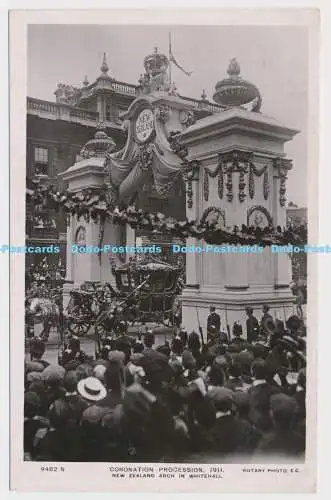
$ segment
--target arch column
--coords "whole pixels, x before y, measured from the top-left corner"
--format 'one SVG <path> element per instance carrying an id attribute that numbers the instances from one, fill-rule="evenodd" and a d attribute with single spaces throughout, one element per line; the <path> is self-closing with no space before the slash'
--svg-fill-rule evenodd
<path id="1" fill-rule="evenodd" d="M 261 114 L 234 107 L 215 115 L 200 120 L 181 133 L 180 142 L 188 151 L 187 160 L 200 162 L 205 167 L 200 169 L 197 190 L 200 194 L 194 198 L 198 204 L 193 210 L 187 207 L 187 217 L 200 219 L 203 213 L 212 207 L 224 214 L 225 225 L 231 227 L 245 224 L 263 227 L 269 224 L 285 226 L 284 178 L 291 166 L 289 160 L 284 158 L 284 144 L 298 132 L 279 124 Z M 185 289 L 182 296 L 183 314 L 183 323 L 188 330 L 197 329 L 197 311 L 199 316 L 200 323 L 205 329 L 210 304 L 214 304 L 221 316 L 222 325 L 229 324 L 231 331 L 234 321 L 240 321 L 244 327 L 246 318 L 245 307 L 250 304 L 254 309 L 257 317 L 262 316 L 262 303 L 269 303 L 272 314 L 282 320 L 292 314 L 293 296 L 289 287 L 290 279 L 290 270 L 288 255 L 272 255 L 270 246 L 261 251 L 241 253 L 238 246 L 238 252 L 213 254 L 207 252 L 189 257 L 186 270 L 188 285 L 199 280 L 198 287 Z M 196 266 L 191 264 L 199 259 L 199 271 L 196 275 Z M 199 246 L 208 244 L 201 242 L 196 242 Z"/>

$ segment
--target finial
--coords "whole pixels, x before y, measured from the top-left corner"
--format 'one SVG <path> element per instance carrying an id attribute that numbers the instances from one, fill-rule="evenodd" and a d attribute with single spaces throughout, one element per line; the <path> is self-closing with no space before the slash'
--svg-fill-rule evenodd
<path id="1" fill-rule="evenodd" d="M 177 92 L 177 88 L 175 83 L 174 80 L 170 86 L 168 93 L 170 95 L 176 96 L 178 95 Z"/>
<path id="2" fill-rule="evenodd" d="M 107 134 L 105 131 L 106 127 L 103 122 L 99 121 L 96 125 L 96 131 L 93 139 L 89 140 L 82 149 L 80 153 L 81 158 L 86 159 L 93 157 L 100 157 L 105 158 L 107 154 L 112 152 L 116 148 L 116 144 L 112 138 L 107 136 Z"/>
<path id="3" fill-rule="evenodd" d="M 109 67 L 107 63 L 106 57 L 106 53 L 104 53 L 103 58 L 102 64 L 100 70 L 101 68 L 101 72 L 105 74 L 109 71 Z"/>
<path id="4" fill-rule="evenodd" d="M 232 58 L 230 61 L 227 71 L 228 75 L 233 76 L 239 76 L 240 72 L 240 67 L 238 62 L 236 58 Z"/>
<path id="5" fill-rule="evenodd" d="M 158 48 L 156 47 L 154 47 L 154 53 L 157 54 L 158 52 Z"/>
<path id="6" fill-rule="evenodd" d="M 207 94 L 205 89 L 203 89 L 201 96 L 201 97 L 203 101 L 207 101 Z"/>
<path id="7" fill-rule="evenodd" d="M 87 75 L 85 75 L 85 80 L 84 78 L 83 84 L 84 86 L 88 86 L 89 82 L 87 78 Z"/>
<path id="8" fill-rule="evenodd" d="M 262 102 L 261 94 L 255 85 L 243 79 L 240 75 L 240 67 L 236 59 L 237 58 L 232 58 L 227 69 L 228 76 L 215 84 L 215 92 L 212 99 L 219 104 L 228 108 L 231 107 L 242 107 L 250 102 L 253 107 L 249 110 L 256 112 L 260 111 Z"/>

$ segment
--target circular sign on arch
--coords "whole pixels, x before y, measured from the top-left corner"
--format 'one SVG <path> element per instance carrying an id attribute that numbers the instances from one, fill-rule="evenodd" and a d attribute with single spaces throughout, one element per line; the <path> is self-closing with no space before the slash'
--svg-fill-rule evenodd
<path id="1" fill-rule="evenodd" d="M 135 125 L 135 135 L 138 142 L 143 143 L 150 139 L 154 131 L 154 115 L 151 109 L 146 108 L 141 111 L 137 117 Z"/>

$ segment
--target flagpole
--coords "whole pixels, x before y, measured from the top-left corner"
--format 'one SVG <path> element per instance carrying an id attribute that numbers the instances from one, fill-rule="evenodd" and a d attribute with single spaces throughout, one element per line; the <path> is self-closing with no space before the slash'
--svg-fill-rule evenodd
<path id="1" fill-rule="evenodd" d="M 169 74 L 170 86 L 172 83 L 172 74 L 171 67 L 172 69 L 171 62 L 171 56 L 170 58 L 171 52 L 171 34 L 169 31 Z"/>

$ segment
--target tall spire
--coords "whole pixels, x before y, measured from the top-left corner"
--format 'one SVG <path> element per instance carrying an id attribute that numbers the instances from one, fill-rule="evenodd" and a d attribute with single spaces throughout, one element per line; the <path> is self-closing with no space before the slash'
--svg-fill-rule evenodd
<path id="1" fill-rule="evenodd" d="M 109 66 L 108 66 L 106 58 L 106 53 L 103 54 L 103 59 L 102 64 L 100 68 L 102 73 L 105 74 L 107 74 L 109 70 Z"/>

